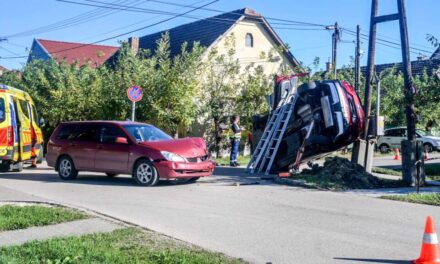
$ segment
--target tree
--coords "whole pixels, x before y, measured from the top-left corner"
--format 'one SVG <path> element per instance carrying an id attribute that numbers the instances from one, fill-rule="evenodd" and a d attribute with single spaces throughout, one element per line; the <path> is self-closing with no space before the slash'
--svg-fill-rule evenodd
<path id="1" fill-rule="evenodd" d="M 271 78 L 264 74 L 264 70 L 262 66 L 253 67 L 250 64 L 247 68 L 243 78 L 242 87 L 239 96 L 237 99 L 237 111 L 235 112 L 241 113 L 242 116 L 247 117 L 245 122 L 249 122 L 254 115 L 263 114 L 268 112 L 269 108 L 267 99 L 268 95 L 272 93 L 273 87 L 273 77 Z"/>
<path id="2" fill-rule="evenodd" d="M 234 57 L 235 53 L 235 38 L 233 35 L 226 38 L 225 45 L 227 51 L 226 54 L 219 54 L 215 48 L 209 52 L 207 62 L 203 65 L 202 89 L 198 98 L 200 105 L 199 112 L 203 115 L 206 122 L 210 124 L 208 130 L 207 141 L 211 148 L 219 157 L 222 144 L 222 133 L 221 122 L 223 117 L 231 116 L 236 108 L 236 98 L 239 94 L 241 84 L 240 81 L 240 65 L 238 60 Z"/>

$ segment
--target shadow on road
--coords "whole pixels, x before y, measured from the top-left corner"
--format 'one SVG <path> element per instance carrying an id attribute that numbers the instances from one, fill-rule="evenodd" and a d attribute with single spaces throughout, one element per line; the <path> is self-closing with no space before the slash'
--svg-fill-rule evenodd
<path id="1" fill-rule="evenodd" d="M 404 260 L 393 260 L 379 259 L 375 259 L 357 258 L 337 258 L 337 257 L 333 259 L 342 260 L 344 260 L 354 262 L 352 261 L 359 262 L 377 263 L 390 264 L 407 264 L 412 263 L 412 261 Z"/>
<path id="2" fill-rule="evenodd" d="M 0 179 L 5 179 L 31 181 L 37 181 L 51 183 L 57 183 L 61 182 L 65 183 L 74 184 L 98 185 L 105 186 L 126 186 L 141 187 L 134 182 L 130 175 L 123 175 L 115 177 L 108 177 L 103 174 L 80 172 L 76 180 L 70 180 L 66 181 L 59 178 L 56 172 L 49 168 L 42 168 L 25 169 L 23 172 L 16 172 L 0 173 Z M 242 185 L 265 184 L 271 184 L 270 181 L 261 180 L 260 176 L 248 174 L 244 168 L 220 167 L 216 167 L 213 175 L 209 177 L 200 178 L 196 183 L 190 183 L 180 182 L 173 180 L 161 180 L 156 187 L 170 187 L 187 185 L 190 186 L 195 184 L 206 185 L 212 184 L 215 185 L 234 185 L 238 184 Z"/>

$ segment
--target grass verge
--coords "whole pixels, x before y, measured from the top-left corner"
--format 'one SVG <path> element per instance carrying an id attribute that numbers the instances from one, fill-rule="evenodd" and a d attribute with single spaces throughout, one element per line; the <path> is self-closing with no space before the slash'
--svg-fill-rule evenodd
<path id="1" fill-rule="evenodd" d="M 217 263 L 245 263 L 238 259 L 233 259 L 222 254 L 207 251 L 195 246 L 191 246 L 175 240 L 161 236 L 152 232 L 148 232 L 135 228 L 126 228 L 107 233 L 101 233 L 81 236 L 77 237 L 59 238 L 43 241 L 37 241 L 31 242 L 18 246 L 0 248 L 0 263 L 95 263 L 140 263 L 175 264 L 179 263 L 192 264 Z"/>
<path id="2" fill-rule="evenodd" d="M 377 185 L 369 187 L 362 186 L 358 186 L 339 180 L 335 180 L 329 177 L 323 177 L 319 175 L 308 174 L 304 174 L 300 173 L 302 174 L 295 175 L 290 178 L 303 181 L 307 184 L 317 188 L 335 191 L 342 191 L 352 189 L 358 189 L 381 188 L 392 188 L 407 187 L 403 181 L 397 180 L 378 179 Z"/>
<path id="3" fill-rule="evenodd" d="M 429 205 L 440 206 L 440 193 L 422 193 L 416 194 L 418 193 L 411 193 L 413 194 L 401 195 L 397 195 L 381 196 L 381 198 L 386 199 L 392 200 L 403 201 L 412 203 L 416 203 Z"/>
<path id="4" fill-rule="evenodd" d="M 425 164 L 425 172 L 427 176 L 433 180 L 440 180 L 440 164 Z M 390 169 L 378 167 L 373 167 L 372 171 L 376 173 L 398 176 L 402 176 L 402 171 L 399 169 Z"/>
<path id="5" fill-rule="evenodd" d="M 385 168 L 379 167 L 373 167 L 372 170 L 372 172 L 382 174 L 384 174 L 396 176 L 402 176 L 402 172 L 399 170 Z"/>
<path id="6" fill-rule="evenodd" d="M 87 218 L 87 215 L 79 212 L 59 207 L 52 207 L 32 205 L 33 206 L 2 205 L 4 206 L 0 206 L 0 231 L 22 229 L 34 226 L 41 226 L 65 222 Z"/>
<path id="7" fill-rule="evenodd" d="M 245 166 L 249 163 L 251 157 L 249 156 L 238 156 L 237 160 L 240 165 Z M 223 165 L 229 165 L 230 163 L 230 158 L 228 157 L 224 157 L 222 158 L 216 158 L 215 160 L 218 164 Z"/>

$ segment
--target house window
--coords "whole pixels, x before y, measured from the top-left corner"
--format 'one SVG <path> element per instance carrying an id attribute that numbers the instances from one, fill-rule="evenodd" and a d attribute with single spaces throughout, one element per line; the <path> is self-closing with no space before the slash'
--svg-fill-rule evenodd
<path id="1" fill-rule="evenodd" d="M 254 45 L 253 37 L 251 33 L 247 33 L 245 39 L 245 46 L 248 47 L 253 47 Z"/>

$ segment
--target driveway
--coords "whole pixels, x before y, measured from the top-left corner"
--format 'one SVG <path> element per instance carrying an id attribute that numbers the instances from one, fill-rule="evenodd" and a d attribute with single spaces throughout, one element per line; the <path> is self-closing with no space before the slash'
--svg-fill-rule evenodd
<path id="1" fill-rule="evenodd" d="M 0 200 L 39 200 L 54 201 L 94 210 L 203 247 L 257 263 L 402 263 L 418 257 L 426 215 L 432 215 L 440 224 L 440 210 L 436 207 L 389 201 L 351 193 L 326 192 L 276 185 L 247 175 L 242 168 L 217 168 L 214 175 L 195 184 L 176 185 L 169 183 L 161 183 L 158 187 L 148 188 L 136 186 L 129 177 L 106 178 L 103 174 L 81 173 L 76 181 L 61 181 L 53 170 L 41 166 L 35 170 L 26 170 L 22 173 L 8 173 L 0 175 Z M 237 187 L 236 182 L 244 183 Z"/>

